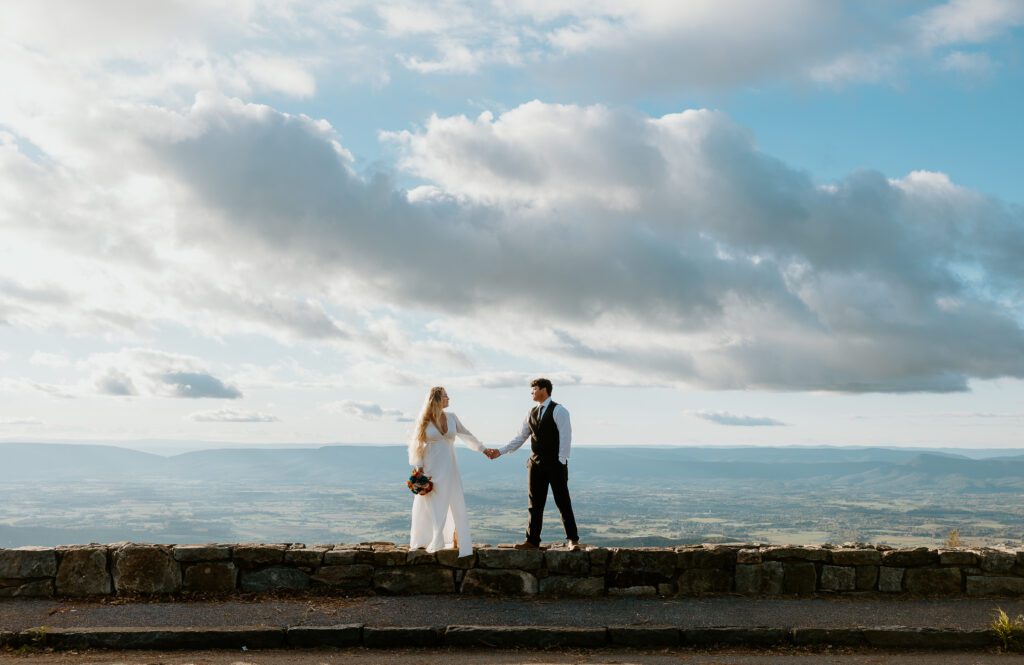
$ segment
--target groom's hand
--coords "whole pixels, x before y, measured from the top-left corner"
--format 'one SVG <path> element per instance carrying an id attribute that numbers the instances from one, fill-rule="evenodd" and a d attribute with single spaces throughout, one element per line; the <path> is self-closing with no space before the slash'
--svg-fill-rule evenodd
<path id="1" fill-rule="evenodd" d="M 487 448 L 489 449 L 485 449 L 484 454 L 491 460 L 495 459 L 501 455 L 500 451 L 496 449 L 492 448 Z"/>

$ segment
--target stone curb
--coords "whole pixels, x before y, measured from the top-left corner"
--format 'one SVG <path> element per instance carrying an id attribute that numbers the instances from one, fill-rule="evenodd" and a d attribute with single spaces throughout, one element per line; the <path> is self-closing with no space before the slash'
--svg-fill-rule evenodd
<path id="1" fill-rule="evenodd" d="M 0 647 L 34 647 L 60 650 L 97 648 L 102 649 L 252 649 L 368 647 L 381 649 L 448 646 L 502 649 L 515 648 L 644 648 L 733 646 L 756 647 L 790 646 L 805 647 L 841 646 L 893 650 L 982 650 L 999 646 L 999 640 L 991 630 L 932 629 L 897 626 L 837 628 L 708 627 L 702 628 L 681 628 L 670 626 L 620 626 L 598 627 L 520 626 L 377 627 L 348 624 L 330 626 L 192 628 L 188 627 L 136 628 L 111 627 L 30 629 L 18 632 L 0 631 Z"/>
<path id="2" fill-rule="evenodd" d="M 61 650 L 94 648 L 126 650 L 143 649 L 242 649 L 266 649 L 285 648 L 285 628 L 246 627 L 193 628 L 189 627 L 141 628 L 127 627 L 93 627 L 89 628 L 60 628 L 27 630 L 17 634 L 10 646 L 31 646 Z"/>
<path id="3" fill-rule="evenodd" d="M 444 642 L 446 646 L 478 646 L 496 648 L 520 648 L 524 647 L 539 648 L 564 647 L 589 648 L 602 648 L 608 645 L 607 629 L 603 627 L 596 628 L 530 626 L 449 626 L 444 634 Z"/>
<path id="4" fill-rule="evenodd" d="M 286 642 L 289 647 L 300 648 L 333 647 L 345 647 L 358 646 L 363 643 L 363 626 L 359 624 L 350 624 L 346 625 L 326 626 L 299 626 L 289 627 L 286 632 Z"/>

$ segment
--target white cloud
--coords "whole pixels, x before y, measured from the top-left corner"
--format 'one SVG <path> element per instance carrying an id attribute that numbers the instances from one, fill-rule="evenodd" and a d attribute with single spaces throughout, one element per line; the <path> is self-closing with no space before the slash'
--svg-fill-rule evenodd
<path id="1" fill-rule="evenodd" d="M 295 97 L 304 98 L 313 96 L 316 91 L 316 83 L 315 79 L 300 62 L 284 57 L 253 53 L 243 54 L 237 58 L 241 68 L 255 84 L 265 89 Z"/>
<path id="2" fill-rule="evenodd" d="M 512 371 L 499 371 L 497 372 L 490 372 L 461 377 L 452 381 L 453 385 L 474 388 L 516 388 L 527 389 L 533 379 L 543 376 L 549 379 L 554 387 L 579 384 L 583 381 L 580 376 L 564 372 L 544 373 L 528 373 Z"/>
<path id="3" fill-rule="evenodd" d="M 238 388 L 213 375 L 197 357 L 142 348 L 127 348 L 115 353 L 94 354 L 81 363 L 82 368 L 91 370 L 96 393 L 115 396 L 133 396 L 137 395 L 193 399 L 209 398 L 218 399 L 237 399 L 243 396 Z"/>
<path id="4" fill-rule="evenodd" d="M 45 424 L 41 420 L 34 418 L 4 417 L 0 417 L 0 427 L 9 426 L 32 426 Z"/>
<path id="5" fill-rule="evenodd" d="M 65 354 L 56 354 L 38 351 L 33 353 L 29 360 L 30 364 L 40 366 L 52 368 L 63 368 L 70 365 L 70 360 Z"/>
<path id="6" fill-rule="evenodd" d="M 348 400 L 344 400 L 320 405 L 321 410 L 349 415 L 362 419 L 373 421 L 385 420 L 395 422 L 412 422 L 412 416 L 398 409 L 385 408 L 375 402 Z"/>
<path id="7" fill-rule="evenodd" d="M 776 419 L 764 416 L 751 416 L 734 414 L 722 411 L 694 411 L 687 413 L 691 416 L 721 425 L 728 426 L 760 427 L 771 426 L 785 426 L 788 424 Z"/>
<path id="8" fill-rule="evenodd" d="M 197 412 L 188 416 L 189 419 L 198 422 L 218 422 L 241 423 L 263 423 L 278 422 L 281 420 L 275 416 L 258 412 L 241 411 L 230 409 L 218 409 Z"/>
<path id="9" fill-rule="evenodd" d="M 941 63 L 942 68 L 965 76 L 986 78 L 992 75 L 997 65 L 988 54 L 981 52 L 972 52 L 954 51 L 945 56 Z"/>
<path id="10" fill-rule="evenodd" d="M 261 241 L 309 258 L 311 271 L 343 267 L 345 275 L 372 275 L 364 287 L 383 302 L 434 308 L 451 316 L 489 320 L 514 332 L 499 347 L 541 349 L 593 374 L 608 366 L 654 381 L 677 380 L 710 386 L 857 391 L 964 390 L 968 377 L 1021 376 L 1024 335 L 999 295 L 1012 293 L 1021 269 L 1014 257 L 1024 241 L 1015 212 L 1001 203 L 952 185 L 944 175 L 916 173 L 892 182 L 873 172 L 858 173 L 827 188 L 816 187 L 805 175 L 756 150 L 749 134 L 718 112 L 692 111 L 652 118 L 607 109 L 532 102 L 498 116 L 435 118 L 421 131 L 389 135 L 404 151 L 404 165 L 451 196 L 422 204 L 378 194 L 385 181 L 365 181 L 353 176 L 321 130 L 276 114 L 222 103 L 200 112 L 234 118 L 230 135 L 204 121 L 204 133 L 169 146 L 169 167 L 219 218 L 234 242 Z M 270 131 L 286 138 L 288 156 L 254 175 L 230 158 Z M 961 267 L 969 262 L 985 287 L 964 281 Z M 305 171 L 272 167 L 277 163 L 308 165 Z"/>
<path id="11" fill-rule="evenodd" d="M 950 0 L 944 4 L 928 9 L 912 19 L 917 24 L 921 41 L 927 47 L 937 47 L 960 44 L 974 44 L 986 42 L 1016 27 L 1024 24 L 1024 4 L 1016 0 Z"/>

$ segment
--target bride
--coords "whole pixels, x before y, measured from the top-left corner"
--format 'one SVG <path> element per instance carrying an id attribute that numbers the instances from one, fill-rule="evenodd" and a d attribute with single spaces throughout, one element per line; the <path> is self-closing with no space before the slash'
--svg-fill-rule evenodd
<path id="1" fill-rule="evenodd" d="M 434 483 L 433 491 L 425 495 L 416 495 L 413 502 L 410 536 L 410 549 L 424 548 L 431 553 L 441 549 L 458 547 L 460 557 L 472 554 L 472 543 L 461 479 L 456 459 L 454 444 L 457 434 L 471 449 L 484 453 L 485 446 L 464 427 L 456 415 L 444 411 L 450 402 L 444 387 L 434 387 L 429 390 L 409 445 L 409 462 L 414 468 L 422 470 Z"/>

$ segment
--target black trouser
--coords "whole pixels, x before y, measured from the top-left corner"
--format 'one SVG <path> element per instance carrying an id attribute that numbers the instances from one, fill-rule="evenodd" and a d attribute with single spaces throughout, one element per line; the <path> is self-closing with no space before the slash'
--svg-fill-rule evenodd
<path id="1" fill-rule="evenodd" d="M 568 466 L 555 459 L 549 461 L 531 457 L 528 463 L 529 493 L 529 522 L 526 540 L 539 545 L 544 511 L 549 485 L 561 516 L 567 539 L 574 542 L 579 539 L 568 487 Z"/>

